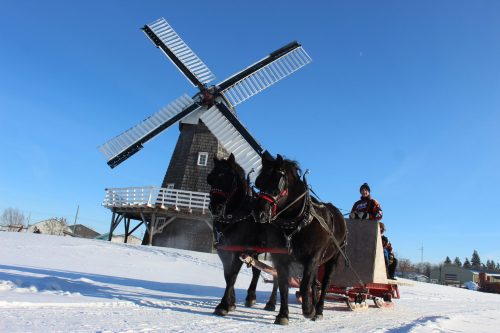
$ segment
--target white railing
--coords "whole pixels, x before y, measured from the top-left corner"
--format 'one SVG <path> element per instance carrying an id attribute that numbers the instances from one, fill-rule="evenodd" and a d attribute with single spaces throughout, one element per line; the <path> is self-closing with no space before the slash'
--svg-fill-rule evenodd
<path id="1" fill-rule="evenodd" d="M 151 207 L 156 206 L 160 206 L 167 209 L 172 208 L 177 210 L 182 209 L 186 209 L 191 212 L 193 209 L 200 210 L 204 213 L 208 211 L 209 197 L 209 193 L 179 190 L 155 187 L 140 187 L 116 188 L 106 189 L 106 194 L 104 199 L 102 205 L 108 208 L 117 207 L 147 206 Z"/>

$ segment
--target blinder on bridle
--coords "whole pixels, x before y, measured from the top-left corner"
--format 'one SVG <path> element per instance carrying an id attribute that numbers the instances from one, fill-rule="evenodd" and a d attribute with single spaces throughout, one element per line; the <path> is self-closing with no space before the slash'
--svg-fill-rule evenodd
<path id="1" fill-rule="evenodd" d="M 228 169 L 218 173 L 217 176 L 212 173 L 207 176 L 207 181 L 212 187 L 209 193 L 211 197 L 216 195 L 224 198 L 224 201 L 220 204 L 225 206 L 221 211 L 222 216 L 225 211 L 225 207 L 236 191 L 238 184 L 237 179 L 237 175 L 233 170 Z M 218 187 L 214 184 L 217 179 L 221 179 L 221 176 L 225 175 L 228 170 L 232 174 L 232 179 L 230 187 L 231 191 L 226 191 Z M 210 212 L 212 208 L 211 205 L 209 205 Z M 216 184 L 219 185 L 221 184 Z"/>
<path id="2" fill-rule="evenodd" d="M 288 196 L 288 189 L 286 188 L 287 184 L 287 175 L 284 170 L 280 169 L 280 170 L 276 171 L 281 175 L 279 180 L 277 189 L 278 195 L 273 195 L 264 191 L 260 191 L 258 197 L 263 199 L 267 201 L 271 204 L 272 208 L 272 216 L 276 215 L 278 206 L 280 201 L 284 198 Z"/>
<path id="3" fill-rule="evenodd" d="M 280 193 L 285 189 L 286 183 L 286 173 L 284 171 L 280 170 L 281 175 L 282 175 L 279 181 L 278 185 L 278 189 Z"/>

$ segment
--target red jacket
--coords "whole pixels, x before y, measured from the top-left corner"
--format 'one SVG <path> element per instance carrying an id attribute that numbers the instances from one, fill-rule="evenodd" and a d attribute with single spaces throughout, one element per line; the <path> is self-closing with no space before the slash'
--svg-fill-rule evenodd
<path id="1" fill-rule="evenodd" d="M 368 213 L 368 218 L 372 220 L 381 220 L 383 213 L 380 205 L 378 201 L 369 196 L 367 197 L 361 197 L 361 199 L 354 203 L 352 208 L 351 213 Z"/>

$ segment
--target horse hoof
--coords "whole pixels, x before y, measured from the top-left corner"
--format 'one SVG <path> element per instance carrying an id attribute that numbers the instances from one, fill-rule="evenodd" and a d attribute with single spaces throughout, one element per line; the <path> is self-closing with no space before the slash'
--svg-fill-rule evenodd
<path id="1" fill-rule="evenodd" d="M 277 316 L 275 320 L 274 324 L 281 325 L 288 325 L 289 323 L 289 319 L 285 317 L 283 317 Z"/>
<path id="2" fill-rule="evenodd" d="M 314 307 L 311 312 L 307 312 L 303 311 L 303 316 L 306 318 L 311 319 L 315 317 L 316 313 Z"/>
<path id="3" fill-rule="evenodd" d="M 216 309 L 214 311 L 214 315 L 221 316 L 226 316 L 228 314 L 228 310 L 225 309 L 221 307 L 216 307 Z"/>
<path id="4" fill-rule="evenodd" d="M 236 309 L 236 305 L 232 304 L 233 305 L 229 305 L 228 308 L 228 312 L 235 311 Z"/>
<path id="5" fill-rule="evenodd" d="M 323 319 L 323 315 L 321 314 L 317 314 L 311 319 L 314 321 L 318 321 Z"/>
<path id="6" fill-rule="evenodd" d="M 265 307 L 264 306 L 264 310 L 269 311 L 275 311 L 276 307 L 276 305 L 272 303 L 267 303 Z"/>
<path id="7" fill-rule="evenodd" d="M 247 307 L 251 307 L 256 304 L 256 299 L 247 299 L 245 302 L 245 306 Z"/>

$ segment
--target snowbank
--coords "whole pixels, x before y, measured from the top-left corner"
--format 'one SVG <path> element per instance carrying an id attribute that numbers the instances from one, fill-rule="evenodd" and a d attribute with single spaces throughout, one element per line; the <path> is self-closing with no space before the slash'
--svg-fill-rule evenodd
<path id="1" fill-rule="evenodd" d="M 290 324 L 287 328 L 272 325 L 275 314 L 262 310 L 272 287 L 261 282 L 258 287 L 257 304 L 254 308 L 244 308 L 243 303 L 252 272 L 244 267 L 237 282 L 238 309 L 222 319 L 211 314 L 223 294 L 224 282 L 221 263 L 216 255 L 172 249 L 119 244 L 103 241 L 23 233 L 1 232 L 0 240 L 0 332 L 263 332 L 329 332 L 495 332 L 499 325 L 500 295 L 486 294 L 468 290 L 416 282 L 412 287 L 401 286 L 401 300 L 395 300 L 395 307 L 388 309 L 370 308 L 350 313 L 345 305 L 337 303 L 326 303 L 325 319 L 316 323 L 302 318 L 299 304 L 290 297 Z"/>

